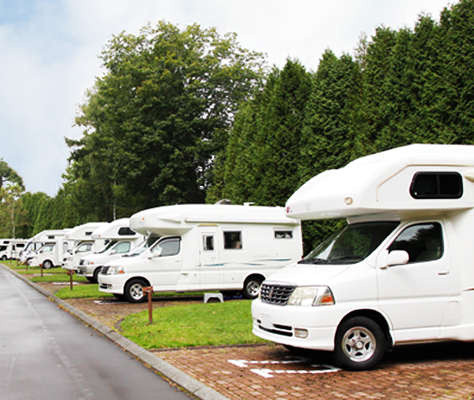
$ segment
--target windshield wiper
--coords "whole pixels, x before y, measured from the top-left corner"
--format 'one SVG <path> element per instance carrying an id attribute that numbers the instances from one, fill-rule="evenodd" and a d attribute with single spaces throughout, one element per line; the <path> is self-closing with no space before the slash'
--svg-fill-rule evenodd
<path id="1" fill-rule="evenodd" d="M 335 258 L 333 258 L 330 260 L 327 261 L 330 263 L 336 263 L 340 261 L 359 261 L 363 260 L 363 257 L 353 255 L 351 256 L 343 256 Z"/>
<path id="2" fill-rule="evenodd" d="M 310 258 L 306 258 L 302 260 L 298 261 L 298 264 L 327 264 L 328 262 L 327 260 L 319 258 L 312 257 Z"/>

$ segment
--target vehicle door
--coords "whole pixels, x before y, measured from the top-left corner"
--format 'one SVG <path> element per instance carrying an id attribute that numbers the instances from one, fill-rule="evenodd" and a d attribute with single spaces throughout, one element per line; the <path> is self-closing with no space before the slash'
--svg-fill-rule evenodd
<path id="1" fill-rule="evenodd" d="M 394 250 L 402 250 L 408 253 L 409 259 L 406 264 L 394 265 L 378 268 L 379 304 L 380 308 L 389 318 L 396 334 L 399 341 L 419 334 L 421 338 L 431 337 L 436 338 L 448 303 L 448 299 L 450 283 L 450 265 L 449 254 L 446 250 L 444 229 L 440 222 L 423 222 L 404 226 L 395 238 L 386 249 L 385 255 Z"/>
<path id="2" fill-rule="evenodd" d="M 144 268 L 146 276 L 149 280 L 154 289 L 162 291 L 164 289 L 174 290 L 180 277 L 182 266 L 181 238 L 177 237 L 166 238 L 159 241 L 152 247 L 150 249 L 150 253 Z"/>
<path id="3" fill-rule="evenodd" d="M 221 267 L 218 262 L 218 243 L 217 226 L 207 226 L 203 227 L 199 227 L 199 255 L 200 283 L 203 285 L 214 285 L 218 286 L 221 282 Z"/>

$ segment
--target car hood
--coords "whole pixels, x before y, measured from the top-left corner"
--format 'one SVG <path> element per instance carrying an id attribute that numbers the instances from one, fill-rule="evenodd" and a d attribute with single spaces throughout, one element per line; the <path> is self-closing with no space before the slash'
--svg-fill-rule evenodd
<path id="1" fill-rule="evenodd" d="M 328 285 L 331 280 L 348 270 L 350 268 L 354 266 L 354 264 L 349 265 L 319 264 L 292 264 L 276 272 L 267 278 L 266 282 L 272 282 L 299 286 Z"/>

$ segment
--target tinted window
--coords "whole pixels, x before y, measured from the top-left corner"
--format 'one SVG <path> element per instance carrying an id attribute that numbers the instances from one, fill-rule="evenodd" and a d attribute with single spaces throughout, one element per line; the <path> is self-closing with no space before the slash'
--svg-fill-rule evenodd
<path id="1" fill-rule="evenodd" d="M 210 235 L 204 235 L 203 238 L 203 249 L 206 251 L 213 251 L 214 249 L 214 236 Z"/>
<path id="2" fill-rule="evenodd" d="M 128 227 L 121 227 L 118 232 L 118 235 L 122 236 L 128 235 L 126 236 L 132 235 L 132 236 L 136 234 L 136 232 L 135 232 Z"/>
<path id="3" fill-rule="evenodd" d="M 242 249 L 242 243 L 241 232 L 239 231 L 227 231 L 229 232 L 224 232 L 224 248 L 227 249 Z"/>
<path id="4" fill-rule="evenodd" d="M 389 247 L 389 251 L 396 250 L 404 250 L 408 252 L 409 256 L 409 263 L 435 260 L 441 258 L 443 251 L 443 241 L 441 225 L 438 223 L 425 223 L 410 226 L 403 230 Z"/>
<path id="5" fill-rule="evenodd" d="M 414 175 L 410 189 L 411 196 L 417 199 L 444 198 L 446 199 L 451 198 L 460 198 L 463 193 L 462 178 L 460 174 L 456 172 L 419 172 Z"/>
<path id="6" fill-rule="evenodd" d="M 291 239 L 292 237 L 292 232 L 291 230 L 289 231 L 275 231 L 275 238 L 278 239 Z"/>

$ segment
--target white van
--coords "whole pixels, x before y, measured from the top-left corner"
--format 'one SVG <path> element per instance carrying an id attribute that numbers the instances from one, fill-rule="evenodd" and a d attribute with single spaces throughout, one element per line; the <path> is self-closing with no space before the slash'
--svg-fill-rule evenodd
<path id="1" fill-rule="evenodd" d="M 294 218 L 311 219 L 346 218 L 349 224 L 331 236 L 301 261 L 276 273 L 263 283 L 260 296 L 252 303 L 253 333 L 262 338 L 291 347 L 333 351 L 337 363 L 345 369 L 360 370 L 372 368 L 380 361 L 386 350 L 397 345 L 451 340 L 474 341 L 474 147 L 474 146 L 448 145 L 412 145 L 391 150 L 359 159 L 338 170 L 327 171 L 311 179 L 291 196 L 287 203 L 287 215 Z"/>
<path id="2" fill-rule="evenodd" d="M 92 236 L 96 230 L 109 224 L 105 222 L 91 222 L 77 226 L 69 231 L 65 239 L 72 244 L 72 249 L 65 253 L 62 262 L 62 268 L 70 270 L 77 270 L 81 258 L 84 258 L 85 256 L 97 251 L 105 246 L 106 240 L 101 238 L 95 240 Z"/>
<path id="3" fill-rule="evenodd" d="M 48 238 L 40 232 L 28 240 L 24 248 L 20 253 L 20 262 L 24 264 L 28 264 L 30 260 L 39 248 L 43 246 L 44 241 Z"/>
<path id="4" fill-rule="evenodd" d="M 94 253 L 87 255 L 80 259 L 79 264 L 76 271 L 79 276 L 84 276 L 89 281 L 93 283 L 97 283 L 97 278 L 101 268 L 104 264 L 129 252 L 144 240 L 144 236 L 130 229 L 130 218 L 122 218 L 100 227 L 92 233 L 91 237 L 95 240 L 105 240 L 106 244 L 101 249 Z"/>
<path id="5" fill-rule="evenodd" d="M 61 230 L 45 230 L 39 234 L 39 239 L 43 245 L 38 250 L 37 249 L 29 260 L 29 266 L 41 266 L 46 269 L 50 269 L 52 267 L 62 266 L 63 254 L 69 250 L 68 243 L 65 237 L 69 230 L 70 229 L 63 229 Z"/>
<path id="6" fill-rule="evenodd" d="M 99 277 L 99 290 L 119 296 L 123 296 L 130 302 L 144 301 L 143 287 L 153 286 L 154 292 L 173 291 L 181 292 L 199 290 L 243 291 L 245 298 L 255 298 L 262 281 L 273 272 L 302 257 L 302 243 L 300 222 L 285 216 L 284 208 L 278 207 L 259 207 L 247 205 L 221 205 L 199 204 L 166 206 L 143 211 L 132 216 L 130 224 L 132 229 L 147 236 L 154 235 L 161 237 L 155 244 L 137 257 L 117 259 L 103 268 Z"/>
<path id="7" fill-rule="evenodd" d="M 27 240 L 23 239 L 0 239 L 0 260 L 4 260 L 2 261 L 13 259 L 18 259 L 21 252 L 25 247 Z"/>

